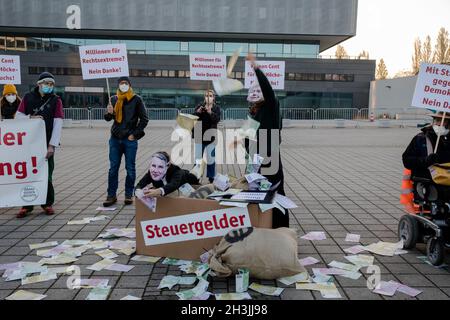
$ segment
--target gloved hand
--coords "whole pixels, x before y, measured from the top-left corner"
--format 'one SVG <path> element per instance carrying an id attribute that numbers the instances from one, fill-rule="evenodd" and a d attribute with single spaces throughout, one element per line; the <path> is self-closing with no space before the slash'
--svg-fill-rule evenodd
<path id="1" fill-rule="evenodd" d="M 433 165 L 437 163 L 440 163 L 439 155 L 435 153 L 431 153 L 433 154 L 428 155 L 426 159 L 426 165 L 429 166 Z"/>

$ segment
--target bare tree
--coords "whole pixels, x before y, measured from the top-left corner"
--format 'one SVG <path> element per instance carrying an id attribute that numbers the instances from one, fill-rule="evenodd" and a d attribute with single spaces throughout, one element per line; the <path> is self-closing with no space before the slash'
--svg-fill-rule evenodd
<path id="1" fill-rule="evenodd" d="M 414 53 L 412 57 L 412 73 L 414 74 L 418 74 L 419 71 L 422 58 L 422 46 L 420 38 L 416 38 L 414 44 Z"/>
<path id="2" fill-rule="evenodd" d="M 393 78 L 398 78 L 414 76 L 415 74 L 410 70 L 405 69 L 401 70 L 396 73 Z"/>
<path id="3" fill-rule="evenodd" d="M 432 63 L 433 59 L 433 54 L 431 42 L 431 37 L 428 35 L 425 40 L 422 47 L 422 62 L 427 63 Z"/>
<path id="4" fill-rule="evenodd" d="M 444 63 L 450 61 L 449 35 L 449 33 L 446 29 L 442 27 L 439 32 L 438 35 L 433 58 L 433 63 Z"/>
<path id="5" fill-rule="evenodd" d="M 380 61 L 377 67 L 376 74 L 376 79 L 378 80 L 382 80 L 387 79 L 388 75 L 388 71 L 386 65 L 384 61 L 384 59 L 380 59 Z"/>
<path id="6" fill-rule="evenodd" d="M 359 59 L 369 59 L 369 52 L 364 50 L 359 54 Z"/>
<path id="7" fill-rule="evenodd" d="M 337 59 L 343 59 L 347 57 L 348 57 L 348 55 L 344 47 L 340 45 L 338 45 L 336 51 L 335 55 Z"/>

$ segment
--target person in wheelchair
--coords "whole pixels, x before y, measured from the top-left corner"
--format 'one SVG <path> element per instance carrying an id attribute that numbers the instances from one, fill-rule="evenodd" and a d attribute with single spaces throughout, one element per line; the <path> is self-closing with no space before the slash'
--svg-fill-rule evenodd
<path id="1" fill-rule="evenodd" d="M 424 127 L 419 134 L 414 137 L 403 154 L 402 159 L 405 168 L 411 170 L 411 179 L 414 184 L 414 199 L 418 196 L 422 199 L 426 197 L 426 200 L 433 201 L 439 200 L 444 201 L 450 200 L 450 188 L 448 187 L 437 185 L 433 182 L 429 167 L 436 164 L 450 163 L 450 142 L 449 119 L 445 118 L 442 128 L 441 124 L 444 113 L 440 112 L 430 115 L 433 119 L 432 124 Z M 439 130 L 441 130 L 441 135 L 436 154 L 434 152 Z M 418 183 L 426 188 L 425 196 L 420 188 L 416 188 Z"/>

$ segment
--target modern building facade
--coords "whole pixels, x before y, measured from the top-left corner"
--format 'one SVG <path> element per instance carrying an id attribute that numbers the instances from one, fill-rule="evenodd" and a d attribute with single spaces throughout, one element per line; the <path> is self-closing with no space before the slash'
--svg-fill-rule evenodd
<path id="1" fill-rule="evenodd" d="M 364 108 L 368 106 L 370 83 L 374 78 L 375 61 L 359 59 L 333 59 L 321 57 L 320 52 L 356 35 L 357 0 L 136 0 L 125 2 L 117 0 L 18 0 L 12 1 L 0 0 L 0 53 L 21 55 L 22 77 L 21 93 L 33 87 L 39 73 L 46 71 L 52 72 L 57 78 L 57 91 L 63 96 L 66 107 L 104 106 L 106 85 L 104 80 L 92 80 L 86 81 L 82 80 L 78 46 L 85 45 L 116 43 L 126 43 L 132 84 L 135 91 L 144 97 L 147 107 L 181 108 L 187 106 L 192 107 L 202 100 L 202 92 L 212 85 L 206 81 L 190 81 L 189 76 L 189 53 L 216 53 L 230 56 L 237 48 L 242 48 L 241 58 L 236 65 L 232 77 L 244 81 L 244 57 L 251 50 L 262 60 L 286 60 L 285 90 L 276 91 L 283 108 Z M 246 107 L 246 89 L 232 95 L 219 98 L 219 102 L 223 108 Z"/>

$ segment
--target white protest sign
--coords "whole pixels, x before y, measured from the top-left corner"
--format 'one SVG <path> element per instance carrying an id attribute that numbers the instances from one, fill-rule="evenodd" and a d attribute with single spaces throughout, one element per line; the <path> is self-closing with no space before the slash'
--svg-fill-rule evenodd
<path id="1" fill-rule="evenodd" d="M 285 80 L 285 61 L 258 61 L 256 62 L 260 69 L 265 74 L 274 90 L 284 90 Z M 245 88 L 250 88 L 253 84 L 257 80 L 256 75 L 249 61 L 246 61 L 245 66 Z"/>
<path id="2" fill-rule="evenodd" d="M 28 205 L 35 205 L 44 204 L 46 201 L 48 182 L 48 165 L 45 158 L 47 151 L 47 147 L 45 125 L 44 121 L 39 119 L 26 119 L 24 120 L 6 120 L 0 121 L 0 207 L 14 207 Z"/>
<path id="3" fill-rule="evenodd" d="M 247 208 L 229 208 L 212 211 L 209 211 L 186 215 L 167 218 L 143 221 L 141 223 L 144 241 L 147 246 L 178 242 L 216 237 L 220 237 L 235 229 L 251 227 L 251 223 L 248 210 Z"/>
<path id="4" fill-rule="evenodd" d="M 108 44 L 106 45 L 79 46 L 79 48 L 83 79 L 85 80 L 94 79 L 112 78 L 124 76 L 129 76 L 129 70 L 127 56 L 126 44 Z"/>
<path id="5" fill-rule="evenodd" d="M 412 106 L 420 108 L 424 108 L 439 111 L 449 112 L 450 104 L 450 66 L 445 65 L 422 63 L 420 68 L 413 99 Z"/>
<path id="6" fill-rule="evenodd" d="M 195 54 L 190 54 L 189 58 L 190 60 L 190 80 L 218 80 L 227 77 L 226 62 L 226 55 Z"/>
<path id="7" fill-rule="evenodd" d="M 12 55 L 0 55 L 0 84 L 21 84 L 20 60 L 20 56 Z"/>

